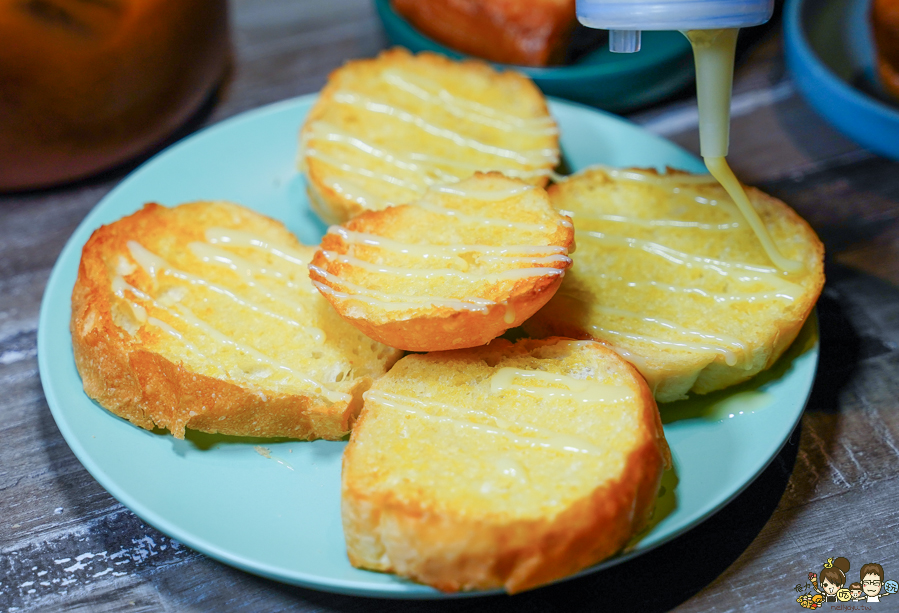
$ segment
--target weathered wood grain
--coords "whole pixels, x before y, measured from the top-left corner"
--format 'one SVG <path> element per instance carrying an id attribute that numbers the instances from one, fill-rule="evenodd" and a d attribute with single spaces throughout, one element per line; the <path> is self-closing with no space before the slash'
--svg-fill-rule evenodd
<path id="1" fill-rule="evenodd" d="M 794 587 L 827 558 L 842 554 L 853 562 L 850 577 L 862 562 L 879 561 L 894 579 L 899 572 L 899 340 L 899 164 L 872 156 L 835 132 L 805 106 L 785 72 L 776 27 L 744 54 L 736 77 L 732 161 L 737 173 L 794 205 L 820 233 L 828 248 L 828 283 L 820 303 L 821 365 L 809 406 L 795 435 L 760 478 L 732 503 L 692 531 L 647 554 L 604 572 L 517 596 L 424 603 L 364 599 L 321 593 L 275 583 L 231 569 L 184 547 L 151 528 L 110 497 L 84 470 L 57 431 L 41 391 L 35 347 L 41 293 L 60 249 L 85 215 L 136 163 L 79 184 L 49 190 L 0 196 L 0 610 L 101 612 L 126 611 L 534 611 L 698 611 L 775 610 L 796 607 Z M 213 106 L 197 116 L 186 131 L 264 104 L 318 90 L 331 70 L 350 57 L 370 56 L 386 44 L 368 0 L 234 0 L 234 68 Z M 698 148 L 694 102 L 687 94 L 633 118 L 694 151 Z M 889 611 L 899 605 L 887 599 L 879 608 Z"/>

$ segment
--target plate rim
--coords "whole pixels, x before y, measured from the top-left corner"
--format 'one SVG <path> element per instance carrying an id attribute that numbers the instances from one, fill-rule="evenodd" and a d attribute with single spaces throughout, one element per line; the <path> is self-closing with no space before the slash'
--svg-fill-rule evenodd
<path id="1" fill-rule="evenodd" d="M 230 552 L 203 538 L 194 536 L 135 500 L 117 485 L 97 463 L 71 428 L 61 408 L 63 401 L 57 394 L 48 355 L 52 350 L 48 336 L 54 309 L 60 308 L 50 304 L 50 293 L 67 292 L 68 287 L 60 288 L 66 268 L 72 266 L 72 257 L 80 262 L 81 234 L 91 232 L 99 226 L 98 220 L 104 213 L 104 204 L 113 201 L 145 172 L 151 172 L 154 165 L 190 146 L 192 141 L 228 129 L 233 125 L 254 120 L 308 103 L 316 99 L 319 94 L 313 93 L 280 101 L 237 114 L 192 134 L 155 155 L 135 169 L 101 199 L 77 226 L 61 251 L 48 278 L 40 308 L 36 343 L 40 378 L 45 397 L 57 427 L 74 455 L 101 487 L 138 517 L 161 532 L 210 557 L 246 572 L 284 583 L 322 591 L 349 595 L 390 599 L 415 600 L 449 599 L 488 596 L 505 593 L 501 589 L 445 594 L 426 586 L 412 583 L 381 584 L 361 587 L 358 581 L 313 575 L 295 570 L 289 579 L 271 565 L 247 562 L 241 555 Z M 637 557 L 689 532 L 729 503 L 747 488 L 773 461 L 800 421 L 814 384 L 820 352 L 820 343 L 817 337 L 811 349 L 814 361 L 807 382 L 802 382 L 804 397 L 784 437 L 772 443 L 774 450 L 750 477 L 708 506 L 705 511 L 682 526 L 670 531 L 648 546 L 622 553 L 553 583 L 559 583 L 594 573 Z M 643 131 L 668 142 L 685 153 L 690 154 L 675 144 L 611 113 L 581 103 L 549 97 L 551 105 L 570 106 Z M 817 313 L 813 310 L 814 323 L 817 332 Z M 69 313 L 70 303 L 63 307 Z M 119 419 L 112 414 L 107 412 L 110 418 Z"/>

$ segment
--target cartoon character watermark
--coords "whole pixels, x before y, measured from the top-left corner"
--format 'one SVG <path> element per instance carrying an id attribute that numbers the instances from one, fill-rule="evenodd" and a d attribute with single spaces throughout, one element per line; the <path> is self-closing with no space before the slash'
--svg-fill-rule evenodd
<path id="1" fill-rule="evenodd" d="M 860 570 L 860 576 L 863 593 L 865 594 L 867 602 L 879 602 L 881 598 L 896 593 L 898 586 L 896 581 L 890 581 L 884 582 L 884 572 L 881 564 L 871 563 L 867 563 L 862 566 Z M 884 592 L 880 592 L 883 588 Z"/>
<path id="2" fill-rule="evenodd" d="M 815 573 L 809 573 L 809 578 L 815 590 L 824 597 L 824 602 L 839 602 L 837 594 L 843 587 L 846 581 L 846 575 L 850 568 L 850 561 L 842 556 L 837 558 L 829 558 L 824 564 L 820 576 L 820 586 L 819 588 L 818 577 Z"/>
<path id="3" fill-rule="evenodd" d="M 793 588 L 797 592 L 807 591 L 796 600 L 802 607 L 812 609 L 820 608 L 825 603 L 837 603 L 860 602 L 873 603 L 880 602 L 884 598 L 899 592 L 899 583 L 893 580 L 885 580 L 883 567 L 876 563 L 864 563 L 859 570 L 859 581 L 850 583 L 846 588 L 847 577 L 851 566 L 849 560 L 843 557 L 828 558 L 820 573 L 808 572 L 808 582 L 804 585 L 798 584 Z M 817 593 L 812 595 L 811 588 Z M 871 607 L 863 607 L 867 610 Z"/>

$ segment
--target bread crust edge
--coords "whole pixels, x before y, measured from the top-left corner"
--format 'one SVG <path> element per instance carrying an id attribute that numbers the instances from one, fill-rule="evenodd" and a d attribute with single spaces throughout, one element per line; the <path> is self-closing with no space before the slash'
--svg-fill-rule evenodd
<path id="1" fill-rule="evenodd" d="M 502 525 L 488 523 L 477 517 L 461 518 L 440 513 L 424 505 L 398 500 L 394 495 L 371 496 L 359 491 L 342 479 L 342 513 L 348 556 L 353 566 L 386 572 L 394 572 L 448 593 L 501 588 L 512 594 L 535 588 L 571 575 L 620 551 L 634 535 L 647 524 L 653 511 L 663 471 L 671 466 L 671 457 L 655 400 L 646 382 L 630 364 L 625 363 L 631 374 L 642 406 L 643 441 L 629 454 L 620 476 L 599 486 L 552 519 L 524 520 Z M 354 447 L 351 443 L 344 452 L 343 467 L 352 461 Z M 367 418 L 364 411 L 359 424 Z"/>
<path id="2" fill-rule="evenodd" d="M 332 103 L 333 96 L 340 86 L 335 79 L 335 75 L 349 66 L 361 66 L 377 62 L 405 61 L 414 58 L 427 63 L 437 70 L 447 66 L 463 66 L 470 70 L 489 73 L 494 80 L 515 82 L 540 100 L 542 110 L 547 117 L 551 117 L 545 97 L 531 79 L 515 70 L 496 70 L 484 60 L 472 58 L 453 60 L 437 53 L 425 51 L 415 54 L 401 47 L 394 47 L 381 52 L 376 58 L 351 60 L 343 66 L 332 71 L 300 130 L 300 140 L 309 131 L 307 127 L 322 117 L 327 106 Z M 364 206 L 328 187 L 322 178 L 328 173 L 328 165 L 301 151 L 297 161 L 298 170 L 305 173 L 307 180 L 307 193 L 314 211 L 329 224 L 340 224 L 368 210 L 378 210 Z M 543 189 L 549 183 L 549 176 L 540 176 L 527 182 Z M 555 135 L 554 149 L 559 149 L 559 136 Z"/>
<path id="3" fill-rule="evenodd" d="M 751 199 L 762 204 L 761 214 L 774 210 L 805 236 L 812 247 L 813 279 L 809 288 L 790 315 L 767 322 L 767 343 L 752 348 L 749 369 L 741 365 L 727 366 L 721 356 L 691 360 L 665 359 L 660 357 L 642 356 L 655 362 L 651 371 L 640 371 L 647 380 L 658 402 L 665 403 L 687 398 L 690 393 L 705 394 L 741 383 L 772 367 L 791 345 L 798 335 L 815 306 L 824 286 L 824 246 L 808 222 L 786 203 L 754 187 L 743 185 Z M 552 320 L 538 314 L 523 324 L 526 333 L 535 338 L 557 335 L 600 342 L 614 350 L 613 344 L 606 339 L 596 337 L 573 321 Z M 591 167 L 578 172 L 579 176 L 606 172 L 601 168 Z M 547 190 L 552 201 L 562 186 L 556 183 Z M 667 174 L 690 176 L 691 173 L 668 168 Z M 655 168 L 641 168 L 636 170 L 659 175 Z M 575 254 L 573 265 L 578 262 Z"/>
<path id="4" fill-rule="evenodd" d="M 233 383 L 198 373 L 181 363 L 176 364 L 160 355 L 142 348 L 139 342 L 114 323 L 106 270 L 102 255 L 115 223 L 97 229 L 84 246 L 72 297 L 72 311 L 70 325 L 75 365 L 81 377 L 85 393 L 110 412 L 144 429 L 167 428 L 175 438 L 183 439 L 187 428 L 209 433 L 244 436 L 340 440 L 349 433 L 361 409 L 362 395 L 372 384 L 373 378 L 361 376 L 349 392 L 351 401 L 326 404 L 320 398 L 302 394 L 284 394 L 265 389 L 245 389 Z M 160 206 L 151 202 L 130 217 L 153 215 Z"/>

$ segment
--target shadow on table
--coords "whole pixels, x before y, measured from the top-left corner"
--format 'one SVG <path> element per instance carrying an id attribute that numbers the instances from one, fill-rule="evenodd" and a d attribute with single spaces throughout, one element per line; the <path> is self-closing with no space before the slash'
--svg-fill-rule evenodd
<path id="1" fill-rule="evenodd" d="M 804 428 L 812 428 L 829 442 L 829 428 L 836 428 L 841 415 L 838 397 L 858 368 L 859 362 L 886 349 L 863 330 L 863 325 L 842 293 L 857 289 L 855 285 L 871 278 L 851 269 L 830 263 L 828 269 L 830 289 L 817 304 L 821 333 L 820 367 L 804 419 L 772 462 L 747 489 L 723 509 L 687 533 L 639 557 L 585 577 L 573 579 L 511 597 L 500 596 L 434 601 L 383 600 L 330 594 L 276 583 L 240 573 L 243 593 L 266 593 L 286 608 L 278 610 L 423 613 L 491 611 L 504 612 L 572 612 L 605 610 L 650 612 L 671 610 L 703 590 L 728 570 L 740 569 L 735 563 L 764 529 L 782 498 L 807 501 L 809 481 L 803 478 L 791 479 L 801 440 L 809 439 L 810 431 L 801 437 Z M 59 463 L 70 465 L 75 460 L 66 453 L 50 463 L 50 469 L 58 474 L 64 495 L 75 508 L 83 497 L 83 482 L 70 482 L 65 477 L 69 469 Z M 899 290 L 876 279 L 876 287 L 865 287 L 862 293 L 873 292 L 890 297 Z M 44 438 L 58 440 L 60 435 L 49 419 L 42 421 Z M 772 527 L 765 538 L 777 540 L 777 527 Z M 718 583 L 710 589 L 718 594 L 727 589 Z M 732 598 L 726 602 L 727 607 L 739 605 Z M 202 446 L 205 439 L 192 442 Z"/>
<path id="2" fill-rule="evenodd" d="M 785 494 L 796 461 L 803 427 L 801 423 L 767 469 L 736 499 L 691 531 L 635 559 L 586 577 L 566 581 L 512 597 L 503 596 L 437 601 L 406 601 L 370 599 L 328 594 L 272 583 L 270 589 L 279 590 L 286 599 L 291 596 L 320 611 L 350 611 L 416 613 L 494 611 L 498 612 L 589 611 L 605 610 L 653 612 L 670 610 L 697 594 L 733 565 L 760 533 Z M 818 304 L 821 346 L 818 374 L 807 408 L 810 413 L 837 416 L 839 409 L 838 396 L 856 371 L 858 362 L 870 354 L 838 295 L 825 292 Z M 846 276 L 855 278 L 859 273 L 831 264 L 828 271 L 837 289 Z M 795 480 L 800 485 L 791 487 L 787 497 L 802 498 L 803 479 Z M 727 606 L 738 605 L 730 599 Z"/>
<path id="3" fill-rule="evenodd" d="M 273 583 L 268 589 L 281 591 L 284 597 L 292 596 L 321 611 L 348 611 L 425 613 L 491 611 L 503 612 L 588 611 L 606 610 L 651 612 L 669 610 L 688 599 L 710 583 L 738 558 L 759 533 L 776 507 L 789 479 L 797 455 L 797 445 L 789 441 L 761 476 L 730 504 L 695 529 L 635 559 L 592 575 L 566 581 L 511 597 L 498 596 L 436 601 L 409 601 L 370 599 L 322 593 Z M 790 441 L 800 440 L 795 431 Z"/>

